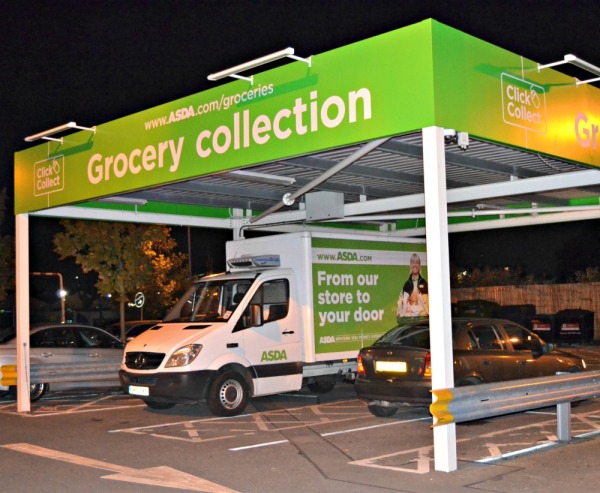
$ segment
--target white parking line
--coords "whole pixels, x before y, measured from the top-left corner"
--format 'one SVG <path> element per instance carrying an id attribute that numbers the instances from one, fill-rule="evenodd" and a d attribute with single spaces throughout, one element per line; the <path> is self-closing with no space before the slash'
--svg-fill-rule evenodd
<path id="1" fill-rule="evenodd" d="M 399 472 L 405 472 L 417 474 L 426 474 L 430 472 L 430 464 L 432 460 L 432 454 L 433 446 L 425 446 L 384 455 L 348 462 L 352 465 L 388 470 Z M 391 459 L 397 459 L 403 466 L 410 465 L 415 467 L 403 467 L 388 464 Z"/>
<path id="2" fill-rule="evenodd" d="M 31 413 L 19 413 L 16 409 L 16 401 L 12 400 L 0 406 L 0 414 L 18 415 L 28 418 L 37 418 L 68 414 L 73 414 L 100 411 L 106 411 L 122 409 L 128 409 L 147 406 L 145 404 L 111 405 L 109 401 L 115 397 L 122 397 L 122 394 L 112 393 L 108 395 L 102 394 L 87 394 L 84 396 L 87 400 L 94 396 L 94 399 L 88 400 L 78 405 L 71 405 L 63 402 L 71 396 L 58 395 L 45 398 L 44 400 L 34 404 Z M 98 406 L 103 403 L 103 407 L 93 407 Z M 122 401 L 119 398 L 116 402 Z M 134 402 L 133 398 L 130 402 Z"/>
<path id="3" fill-rule="evenodd" d="M 327 433 L 320 435 L 325 437 L 349 433 L 374 429 L 380 428 L 388 426 L 392 426 L 400 424 L 404 424 L 412 422 L 429 420 L 433 419 L 430 417 L 425 417 L 421 418 L 417 418 L 408 420 L 389 422 L 391 423 L 385 423 L 364 427 Z"/>
<path id="4" fill-rule="evenodd" d="M 474 462 L 481 463 L 487 463 L 499 460 L 517 456 L 525 454 L 557 445 L 559 442 L 549 442 L 543 444 L 519 450 L 477 460 Z"/>
<path id="5" fill-rule="evenodd" d="M 176 426 L 185 426 L 189 423 L 200 423 L 209 422 L 230 420 L 242 417 L 243 416 L 236 416 L 234 417 L 220 417 L 192 420 L 179 421 L 175 422 L 170 422 L 153 425 L 142 426 L 138 427 L 121 429 L 109 430 L 109 433 L 131 432 L 135 433 L 137 431 Z"/>
<path id="6" fill-rule="evenodd" d="M 71 414 L 82 413 L 86 413 L 100 411 L 107 411 L 121 409 L 130 409 L 136 407 L 145 407 L 145 403 L 141 405 L 112 406 L 109 407 L 89 408 L 76 411 L 68 410 L 70 409 L 63 410 L 59 410 L 44 412 L 41 410 L 35 411 L 35 414 L 27 414 L 22 416 L 29 418 L 38 418 L 57 415 Z M 23 415 L 20 413 L 15 413 L 10 414 L 16 414 Z"/>
<path id="7" fill-rule="evenodd" d="M 320 434 L 321 437 L 326 437 L 345 434 L 362 431 L 396 425 L 410 423 L 410 422 L 421 421 L 431 419 L 430 417 L 419 418 L 407 420 L 390 422 L 366 427 L 356 428 Z M 239 451 L 281 444 L 290 442 L 287 440 L 279 440 L 281 441 L 265 442 L 248 446 L 232 448 L 228 449 L 231 451 Z"/>
<path id="8" fill-rule="evenodd" d="M 289 440 L 278 440 L 280 441 L 267 442 L 263 442 L 263 443 L 240 447 L 234 448 L 230 448 L 229 451 L 239 451 L 270 446 L 275 445 L 283 444 L 285 443 L 289 443 Z"/>
<path id="9" fill-rule="evenodd" d="M 474 462 L 482 463 L 486 463 L 517 456 L 522 455 L 546 448 L 558 445 L 560 442 L 557 441 L 556 437 L 552 437 L 553 441 L 527 448 L 514 451 L 477 460 Z M 599 429 L 573 436 L 572 438 L 577 438 L 581 439 L 586 438 L 600 434 L 600 429 Z"/>

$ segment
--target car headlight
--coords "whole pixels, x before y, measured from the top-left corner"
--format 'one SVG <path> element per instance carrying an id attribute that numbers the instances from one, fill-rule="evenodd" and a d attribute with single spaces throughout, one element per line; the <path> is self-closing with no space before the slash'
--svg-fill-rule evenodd
<path id="1" fill-rule="evenodd" d="M 191 344 L 182 347 L 175 351 L 170 357 L 165 366 L 166 367 L 179 367 L 188 365 L 192 363 L 195 358 L 199 355 L 201 350 L 203 346 L 200 344 Z"/>

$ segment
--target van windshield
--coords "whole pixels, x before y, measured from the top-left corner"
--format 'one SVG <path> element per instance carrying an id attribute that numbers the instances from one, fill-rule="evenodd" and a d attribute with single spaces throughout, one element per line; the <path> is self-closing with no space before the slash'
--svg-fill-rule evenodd
<path id="1" fill-rule="evenodd" d="M 164 319 L 164 322 L 224 322 L 229 319 L 246 293 L 251 284 L 251 280 L 244 279 L 228 280 L 208 280 L 194 284 L 182 297 Z"/>

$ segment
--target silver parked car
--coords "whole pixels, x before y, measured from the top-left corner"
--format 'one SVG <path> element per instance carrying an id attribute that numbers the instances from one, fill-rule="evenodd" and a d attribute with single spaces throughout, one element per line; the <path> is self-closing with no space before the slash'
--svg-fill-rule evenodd
<path id="1" fill-rule="evenodd" d="M 114 377 L 107 380 L 78 381 L 64 382 L 53 384 L 53 390 L 93 387 L 116 387 L 120 385 L 118 373 L 123 354 L 123 343 L 107 332 L 96 327 L 77 324 L 48 324 L 34 327 L 30 332 L 30 360 L 32 364 L 69 363 L 95 366 L 98 362 L 114 364 Z M 13 332 L 0 342 L 0 366 L 16 364 L 16 336 Z M 32 401 L 40 399 L 49 389 L 49 384 L 44 382 L 32 382 L 30 390 L 30 397 Z M 14 390 L 0 381 L 0 391 Z"/>

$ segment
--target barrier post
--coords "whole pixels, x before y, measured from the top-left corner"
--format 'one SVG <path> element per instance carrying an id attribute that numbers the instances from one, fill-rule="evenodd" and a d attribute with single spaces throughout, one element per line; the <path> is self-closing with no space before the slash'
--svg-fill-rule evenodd
<path id="1" fill-rule="evenodd" d="M 559 442 L 567 442 L 571 440 L 571 404 L 572 403 L 568 402 L 557 404 L 557 438 Z"/>

